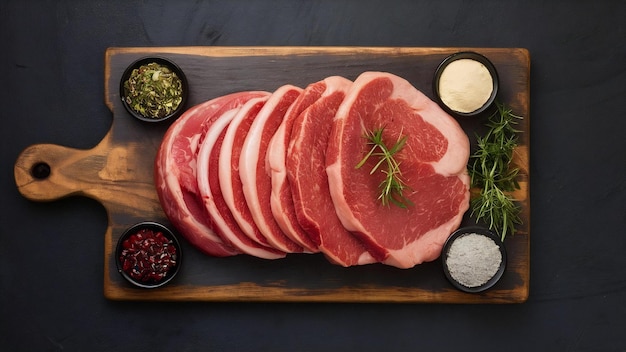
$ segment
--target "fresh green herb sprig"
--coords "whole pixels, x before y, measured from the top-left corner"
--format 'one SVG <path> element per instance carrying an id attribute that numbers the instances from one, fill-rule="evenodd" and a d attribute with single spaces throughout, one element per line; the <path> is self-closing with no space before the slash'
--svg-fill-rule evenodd
<path id="1" fill-rule="evenodd" d="M 166 66 L 162 66 L 153 62 L 139 67 L 133 70 L 128 80 L 124 82 L 125 97 L 126 103 L 143 116 L 150 118 L 159 118 L 167 116 L 177 109 L 182 101 L 182 82 L 178 76 Z"/>
<path id="2" fill-rule="evenodd" d="M 385 207 L 392 203 L 401 208 L 406 208 L 414 204 L 402 193 L 409 187 L 403 181 L 401 177 L 402 175 L 399 163 L 394 156 L 405 146 L 408 137 L 400 135 L 398 139 L 390 149 L 383 141 L 383 135 L 384 127 L 375 130 L 366 132 L 364 136 L 368 141 L 367 144 L 372 147 L 362 160 L 357 164 L 355 168 L 361 168 L 367 161 L 371 157 L 379 157 L 378 161 L 370 171 L 370 176 L 379 170 L 386 175 L 383 180 L 379 185 L 380 194 L 378 198 Z"/>
<path id="3" fill-rule="evenodd" d="M 500 103 L 496 103 L 498 109 L 489 119 L 487 124 L 488 132 L 482 137 L 477 137 L 477 150 L 470 158 L 470 163 L 468 167 L 472 187 L 481 189 L 479 196 L 472 199 L 471 204 L 472 211 L 471 215 L 476 217 L 477 222 L 483 219 L 488 224 L 489 228 L 498 232 L 503 241 L 508 233 L 514 234 L 516 225 L 522 223 L 519 215 L 520 209 L 508 193 L 520 188 L 516 178 L 520 170 L 511 166 L 511 162 L 513 158 L 513 152 L 518 142 L 517 134 L 519 131 L 514 127 L 522 117 L 513 114 L 511 109 Z"/>

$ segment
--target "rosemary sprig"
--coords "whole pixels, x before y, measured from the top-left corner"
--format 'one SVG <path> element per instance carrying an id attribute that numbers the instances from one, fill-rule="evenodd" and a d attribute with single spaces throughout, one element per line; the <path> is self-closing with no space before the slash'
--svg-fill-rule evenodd
<path id="1" fill-rule="evenodd" d="M 378 198 L 385 207 L 392 203 L 401 208 L 406 208 L 414 204 L 402 193 L 409 187 L 401 180 L 402 172 L 401 174 L 400 164 L 394 156 L 405 146 L 408 137 L 400 135 L 398 139 L 390 149 L 383 141 L 383 135 L 384 127 L 375 130 L 366 132 L 364 136 L 368 141 L 367 144 L 372 146 L 366 156 L 354 167 L 358 169 L 362 167 L 368 160 L 372 156 L 380 158 L 371 170 L 370 175 L 378 171 L 384 173 L 385 177 L 378 187 L 380 194 Z"/>
<path id="2" fill-rule="evenodd" d="M 470 163 L 468 167 L 472 187 L 481 189 L 480 195 L 471 200 L 472 216 L 476 216 L 476 221 L 485 220 L 489 227 L 499 233 L 503 241 L 508 233 L 514 234 L 516 225 L 522 223 L 519 215 L 520 209 L 508 193 L 520 188 L 516 178 L 520 169 L 511 167 L 513 151 L 517 145 L 517 135 L 518 131 L 515 126 L 521 117 L 514 114 L 511 109 L 500 103 L 496 103 L 498 109 L 489 119 L 487 125 L 488 131 L 483 137 L 477 136 L 477 150 L 470 158 Z"/>

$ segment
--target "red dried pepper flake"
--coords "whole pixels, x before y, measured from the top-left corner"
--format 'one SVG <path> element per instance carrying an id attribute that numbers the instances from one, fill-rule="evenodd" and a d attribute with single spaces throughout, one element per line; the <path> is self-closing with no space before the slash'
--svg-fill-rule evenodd
<path id="1" fill-rule="evenodd" d="M 170 271 L 176 267 L 177 263 L 177 251 L 173 241 L 159 231 L 155 231 L 148 229 L 141 229 L 136 233 L 129 236 L 122 244 L 122 250 L 120 256 L 123 271 L 136 281 L 148 284 L 156 284 L 165 278 Z"/>

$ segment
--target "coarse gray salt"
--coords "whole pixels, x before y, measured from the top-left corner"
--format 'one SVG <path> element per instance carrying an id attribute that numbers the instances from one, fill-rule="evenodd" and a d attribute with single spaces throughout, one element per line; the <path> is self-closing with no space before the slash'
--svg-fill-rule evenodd
<path id="1" fill-rule="evenodd" d="M 468 233 L 457 238 L 450 247 L 447 255 L 446 262 L 449 272 L 452 278 L 464 286 L 472 288 L 481 286 L 488 282 L 497 272 L 502 261 L 502 254 L 498 245 L 490 238 L 480 234 L 472 233 Z"/>

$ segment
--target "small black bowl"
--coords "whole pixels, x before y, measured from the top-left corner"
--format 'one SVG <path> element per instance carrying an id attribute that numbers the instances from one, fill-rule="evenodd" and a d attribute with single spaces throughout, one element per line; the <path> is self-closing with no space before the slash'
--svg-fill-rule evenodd
<path id="1" fill-rule="evenodd" d="M 169 59 L 162 57 L 155 56 L 153 57 L 145 57 L 137 60 L 128 66 L 121 77 L 119 89 L 120 98 L 126 110 L 133 116 L 141 121 L 150 122 L 161 122 L 170 119 L 174 119 L 180 116 L 185 110 L 187 104 L 189 93 L 187 78 L 179 66 Z M 180 80 L 182 89 L 181 96 L 182 99 L 178 106 L 170 113 L 161 117 L 157 117 L 145 116 L 134 109 L 126 100 L 126 95 L 125 82 L 131 77 L 133 70 L 151 63 L 155 63 L 161 66 L 165 66 L 175 73 Z"/>
<path id="2" fill-rule="evenodd" d="M 172 231 L 162 224 L 147 221 L 136 224 L 127 229 L 118 240 L 115 253 L 115 258 L 118 271 L 126 280 L 135 286 L 143 288 L 155 288 L 163 286 L 172 280 L 179 271 L 182 263 L 182 250 L 179 241 Z M 129 267 L 124 267 L 125 257 L 131 257 L 132 252 L 135 256 L 146 260 L 140 260 L 144 265 L 129 263 Z M 163 257 L 160 255 L 152 256 L 155 261 L 155 267 L 148 269 L 149 257 L 157 253 L 167 254 Z M 130 244 L 135 244 L 142 250 L 137 254 L 138 247 L 134 246 L 131 250 L 125 251 Z M 131 237 L 142 232 L 142 241 Z M 158 275 L 148 273 L 153 270 L 160 274 Z M 154 249 L 148 249 L 148 243 L 151 243 Z M 174 248 L 173 255 L 171 246 Z M 175 260 L 174 264 L 170 259 Z M 141 242 L 143 246 L 137 244 Z M 166 242 L 167 246 L 162 245 Z M 125 243 L 128 239 L 130 242 Z M 157 234 L 162 234 L 162 237 Z"/>
<path id="3" fill-rule="evenodd" d="M 442 259 L 444 273 L 446 277 L 454 287 L 464 292 L 475 293 L 484 291 L 494 286 L 502 276 L 506 268 L 507 256 L 505 246 L 498 235 L 484 227 L 475 226 L 461 228 L 452 233 L 444 244 L 441 257 Z M 492 276 L 482 284 L 478 285 L 466 285 L 457 280 L 458 275 L 451 273 L 449 264 L 450 256 L 450 250 L 453 243 L 467 235 L 477 235 L 485 237 L 492 240 L 495 245 L 499 248 L 501 259 L 499 266 Z M 472 265 L 468 262 L 468 266 L 463 267 L 468 270 Z"/>
<path id="4" fill-rule="evenodd" d="M 484 112 L 490 108 L 495 100 L 499 89 L 499 79 L 497 71 L 492 62 L 484 56 L 478 53 L 469 51 L 455 53 L 445 58 L 436 69 L 433 81 L 433 91 L 435 99 L 440 106 L 450 114 L 465 117 L 470 117 L 478 115 Z M 440 78 L 446 67 L 455 61 L 462 59 L 470 59 L 478 62 L 484 65 L 488 71 L 492 79 L 493 88 L 489 97 L 483 105 L 475 110 L 470 112 L 464 112 L 456 111 L 444 103 L 440 94 Z"/>

